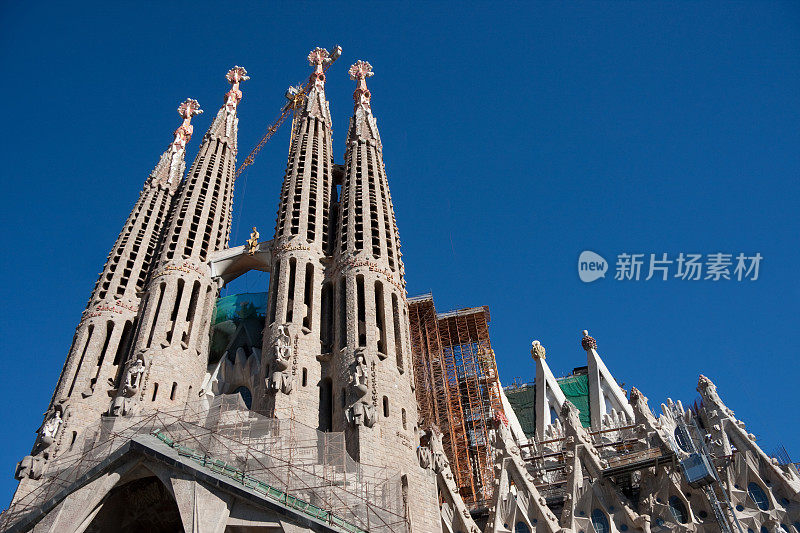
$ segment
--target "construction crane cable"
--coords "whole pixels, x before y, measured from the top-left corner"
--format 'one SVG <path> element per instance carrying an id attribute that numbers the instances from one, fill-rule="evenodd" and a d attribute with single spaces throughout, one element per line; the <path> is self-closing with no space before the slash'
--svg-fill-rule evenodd
<path id="1" fill-rule="evenodd" d="M 293 116 L 293 121 L 292 130 L 294 130 L 294 123 L 296 119 L 295 112 L 300 106 L 312 85 L 312 80 L 310 79 L 292 95 L 289 102 L 285 104 L 276 120 L 269 125 L 266 132 L 244 160 L 234 174 L 234 181 L 236 181 L 246 168 L 253 164 L 256 157 L 267 143 L 278 130 L 291 113 Z M 323 66 L 323 74 L 341 56 L 341 47 L 337 45 L 333 48 L 333 52 L 330 56 L 330 60 Z M 240 221 L 243 210 L 244 194 L 242 194 L 242 199 L 239 203 L 239 208 L 233 235 L 237 235 Z M 242 189 L 246 191 L 247 180 L 246 177 Z"/>

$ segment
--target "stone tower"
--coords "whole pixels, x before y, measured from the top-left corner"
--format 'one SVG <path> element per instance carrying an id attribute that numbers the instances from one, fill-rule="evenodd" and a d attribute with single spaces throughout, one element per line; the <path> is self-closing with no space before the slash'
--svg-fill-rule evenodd
<path id="1" fill-rule="evenodd" d="M 161 250 L 145 293 L 134 343 L 111 413 L 117 415 L 129 414 L 142 409 L 168 409 L 194 399 L 207 369 L 208 330 L 219 288 L 212 278 L 207 262 L 210 253 L 227 247 L 230 232 L 238 127 L 237 108 L 242 96 L 239 85 L 248 78 L 245 68 L 236 66 L 225 75 L 232 86 L 225 96 L 225 102 L 205 135 L 193 164 L 180 189 L 170 216 Z"/>
<path id="2" fill-rule="evenodd" d="M 185 166 L 185 148 L 192 135 L 191 118 L 203 112 L 196 100 L 186 99 L 177 110 L 184 121 L 174 133 L 174 139 L 146 181 L 138 199 L 110 253 L 79 323 L 66 361 L 46 415 L 46 419 L 34 448 L 34 456 L 38 451 L 52 457 L 62 448 L 69 448 L 75 444 L 85 427 L 96 424 L 100 416 L 109 406 L 109 392 L 115 388 L 135 330 L 140 302 L 139 295 L 144 288 L 152 269 L 174 194 L 180 184 Z M 57 433 L 59 438 L 53 444 L 51 436 Z"/>
<path id="3" fill-rule="evenodd" d="M 373 74 L 370 63 L 358 60 L 349 70 L 350 77 L 358 82 L 354 96 L 355 106 L 346 141 L 345 165 L 335 242 L 335 252 L 329 275 L 335 289 L 336 306 L 335 333 L 336 346 L 331 377 L 333 389 L 332 394 L 333 430 L 345 432 L 348 453 L 356 460 L 366 464 L 383 465 L 400 474 L 409 518 L 413 531 L 438 531 L 438 504 L 435 487 L 430 478 L 420 467 L 415 452 L 417 444 L 417 404 L 414 392 L 409 340 L 408 309 L 398 233 L 384 164 L 381 140 L 371 108 L 371 95 L 365 80 Z"/>
<path id="4" fill-rule="evenodd" d="M 330 112 L 325 93 L 325 75 L 322 67 L 331 61 L 327 49 L 317 48 L 307 56 L 314 69 L 309 82 L 309 91 L 296 110 L 288 161 L 280 198 L 272 250 L 273 264 L 270 282 L 268 311 L 264 331 L 264 350 L 269 364 L 262 368 L 263 377 L 257 382 L 267 390 L 256 392 L 256 409 L 279 418 L 294 418 L 311 427 L 319 427 L 322 431 L 331 429 L 330 418 L 321 417 L 318 410 L 308 408 L 319 404 L 321 388 L 326 387 L 329 395 L 330 383 L 328 366 L 332 347 L 332 293 L 330 284 L 324 281 L 331 236 L 331 202 L 333 183 L 333 168 Z"/>

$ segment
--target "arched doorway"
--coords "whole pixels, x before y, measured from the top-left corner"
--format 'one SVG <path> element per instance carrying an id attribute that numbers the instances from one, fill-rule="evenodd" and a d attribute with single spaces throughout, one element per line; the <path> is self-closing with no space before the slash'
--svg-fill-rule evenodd
<path id="1" fill-rule="evenodd" d="M 169 491 L 157 477 L 145 477 L 113 488 L 105 499 L 100 510 L 85 531 L 87 533 L 103 533 L 107 532 L 132 533 L 145 531 L 155 533 L 180 533 L 184 531 L 177 504 Z"/>

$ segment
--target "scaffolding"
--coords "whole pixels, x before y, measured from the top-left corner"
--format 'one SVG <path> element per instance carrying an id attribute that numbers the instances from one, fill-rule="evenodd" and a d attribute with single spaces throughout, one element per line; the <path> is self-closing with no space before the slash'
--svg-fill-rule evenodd
<path id="1" fill-rule="evenodd" d="M 492 418 L 498 413 L 504 414 L 497 368 L 488 330 L 490 315 L 486 306 L 437 314 L 432 298 L 431 294 L 409 299 L 417 397 L 420 408 L 420 419 L 425 429 L 435 425 L 443 432 L 442 439 L 460 493 L 466 504 L 472 509 L 483 507 L 493 497 L 494 480 L 490 434 Z"/>
<path id="2" fill-rule="evenodd" d="M 21 522 L 48 512 L 48 507 L 61 500 L 94 469 L 132 440 L 144 436 L 155 436 L 157 445 L 173 449 L 180 456 L 194 462 L 198 469 L 209 470 L 262 495 L 265 499 L 326 523 L 336 530 L 351 532 L 408 532 L 401 482 L 397 474 L 386 468 L 356 463 L 346 452 L 344 433 L 321 432 L 292 420 L 281 420 L 265 417 L 247 409 L 239 394 L 215 397 L 211 403 L 195 402 L 175 411 L 158 411 L 128 418 L 106 418 L 94 428 L 82 446 L 53 460 L 48 466 L 36 488 L 18 499 L 0 517 L 0 530 L 4 531 Z"/>

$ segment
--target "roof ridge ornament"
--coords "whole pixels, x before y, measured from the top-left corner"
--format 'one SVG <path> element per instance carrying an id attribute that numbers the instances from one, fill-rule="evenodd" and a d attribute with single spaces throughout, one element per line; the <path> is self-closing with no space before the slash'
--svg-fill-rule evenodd
<path id="1" fill-rule="evenodd" d="M 357 87 L 353 95 L 356 108 L 361 107 L 366 110 L 370 111 L 371 98 L 371 94 L 366 85 L 366 78 L 373 76 L 372 67 L 370 63 L 362 60 L 359 60 L 350 67 L 349 72 L 350 78 L 357 81 Z"/>
<path id="2" fill-rule="evenodd" d="M 531 350 L 531 355 L 534 360 L 542 360 L 546 359 L 546 351 L 544 346 L 537 340 L 533 340 Z"/>
<path id="3" fill-rule="evenodd" d="M 597 341 L 592 337 L 588 335 L 588 330 L 583 330 L 583 337 L 581 341 L 581 345 L 584 350 L 588 352 L 593 349 L 596 350 L 597 348 Z"/>

